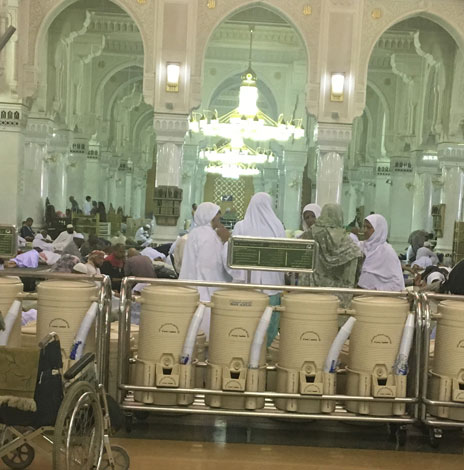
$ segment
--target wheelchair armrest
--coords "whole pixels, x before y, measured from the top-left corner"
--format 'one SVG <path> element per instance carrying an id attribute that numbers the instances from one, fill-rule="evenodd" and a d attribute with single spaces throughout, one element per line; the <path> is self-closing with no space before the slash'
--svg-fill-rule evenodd
<path id="1" fill-rule="evenodd" d="M 95 353 L 89 352 L 82 356 L 71 368 L 67 370 L 63 376 L 65 380 L 70 380 L 74 378 L 87 367 L 90 363 L 94 362 L 95 358 Z"/>

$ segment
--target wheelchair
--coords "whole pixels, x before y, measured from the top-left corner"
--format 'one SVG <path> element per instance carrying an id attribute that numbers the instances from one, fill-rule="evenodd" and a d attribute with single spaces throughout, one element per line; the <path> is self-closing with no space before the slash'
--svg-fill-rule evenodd
<path id="1" fill-rule="evenodd" d="M 87 353 L 62 375 L 62 359 L 59 339 L 55 333 L 50 333 L 39 345 L 39 349 L 32 349 L 1 347 L 2 356 L 0 366 L 0 457 L 6 465 L 13 469 L 26 469 L 32 462 L 36 453 L 31 441 L 42 438 L 52 446 L 53 470 L 129 470 L 130 459 L 123 447 L 111 446 L 109 437 L 112 429 L 112 421 L 122 423 L 123 419 L 118 406 L 105 392 L 104 388 L 98 381 L 94 353 Z M 16 376 L 24 380 L 20 368 L 15 362 L 15 356 L 19 356 L 21 360 L 34 364 L 34 359 L 38 364 L 35 384 L 28 384 L 33 391 L 27 399 L 23 390 L 8 382 L 8 377 Z"/>

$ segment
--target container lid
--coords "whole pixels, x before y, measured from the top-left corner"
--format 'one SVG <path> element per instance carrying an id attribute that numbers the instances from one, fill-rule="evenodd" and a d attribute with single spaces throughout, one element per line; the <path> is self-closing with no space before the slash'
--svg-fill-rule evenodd
<path id="1" fill-rule="evenodd" d="M 212 300 L 216 299 L 226 301 L 230 300 L 249 301 L 268 301 L 269 297 L 265 294 L 251 290 L 239 289 L 225 289 L 213 292 Z"/>
<path id="2" fill-rule="evenodd" d="M 337 297 L 333 295 L 328 294 L 306 293 L 301 293 L 296 292 L 292 293 L 284 294 L 283 299 L 284 301 L 299 302 L 308 302 L 323 303 L 338 302 L 339 301 Z"/>
<path id="3" fill-rule="evenodd" d="M 439 308 L 441 308 L 454 309 L 464 311 L 464 303 L 463 301 L 453 300 L 444 300 L 439 302 Z"/>
<path id="4" fill-rule="evenodd" d="M 376 297 L 372 296 L 361 296 L 353 298 L 352 303 L 357 304 L 365 305 L 369 305 L 382 306 L 382 305 L 394 307 L 401 307 L 409 304 L 405 298 L 387 297 L 380 296 Z"/>
<path id="5" fill-rule="evenodd" d="M 38 290 L 45 289 L 83 289 L 96 288 L 95 283 L 91 281 L 81 280 L 71 281 L 73 280 L 47 280 L 41 282 L 37 287 Z"/>
<path id="6" fill-rule="evenodd" d="M 147 286 L 142 291 L 142 301 L 155 302 L 163 305 L 167 302 L 172 303 L 175 299 L 175 304 L 177 305 L 194 302 L 198 302 L 200 298 L 200 295 L 197 290 L 190 287 L 152 286 Z"/>
<path id="7" fill-rule="evenodd" d="M 0 285 L 8 285 L 21 284 L 22 286 L 22 283 L 19 277 L 13 276 L 7 276 L 5 277 L 0 277 Z"/>

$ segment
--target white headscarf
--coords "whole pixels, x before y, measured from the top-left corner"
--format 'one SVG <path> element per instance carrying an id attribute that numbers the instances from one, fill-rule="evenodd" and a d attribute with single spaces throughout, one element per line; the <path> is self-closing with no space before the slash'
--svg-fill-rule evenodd
<path id="1" fill-rule="evenodd" d="M 309 211 L 313 212 L 317 220 L 320 216 L 322 208 L 317 204 L 313 203 L 311 204 L 307 204 L 304 208 L 302 212 L 302 226 L 304 231 L 308 230 L 308 226 L 304 219 L 304 213 L 308 211 Z"/>
<path id="2" fill-rule="evenodd" d="M 212 203 L 207 202 L 199 205 L 195 214 L 196 227 L 190 232 L 186 242 L 182 260 L 182 264 L 179 279 L 218 282 L 230 282 L 231 278 L 227 273 L 224 267 L 222 255 L 223 243 L 210 224 L 212 220 L 220 210 L 220 207 Z M 201 301 L 210 301 L 212 293 L 217 289 L 212 287 L 198 287 Z M 210 309 L 206 309 L 200 328 L 209 338 Z"/>
<path id="3" fill-rule="evenodd" d="M 194 216 L 194 220 L 197 228 L 205 225 L 210 225 L 212 220 L 220 210 L 219 206 L 210 202 L 205 202 L 200 204 L 195 212 Z"/>
<path id="4" fill-rule="evenodd" d="M 367 289 L 393 291 L 402 291 L 405 287 L 401 264 L 396 253 L 391 246 L 386 242 L 388 233 L 388 226 L 384 217 L 379 214 L 372 214 L 365 219 L 373 226 L 374 232 L 369 239 L 363 242 L 362 246 L 362 250 L 366 257 L 364 261 L 360 278 L 358 283 L 360 287 Z"/>
<path id="5" fill-rule="evenodd" d="M 259 192 L 254 195 L 250 201 L 243 221 L 236 224 L 237 229 L 234 228 L 234 235 L 239 235 L 261 237 L 271 237 L 286 238 L 285 230 L 282 223 L 275 214 L 272 205 L 272 199 L 270 195 L 264 192 Z"/>
<path id="6" fill-rule="evenodd" d="M 261 237 L 286 238 L 285 230 L 282 223 L 275 214 L 272 207 L 272 199 L 270 195 L 263 192 L 255 194 L 251 199 L 246 212 L 244 220 L 236 224 L 233 231 L 233 235 Z M 279 272 L 265 271 L 251 271 L 251 283 L 265 285 L 284 285 L 284 274 Z M 231 274 L 235 282 L 245 283 L 247 278 L 246 271 L 240 270 L 231 270 Z M 274 291 L 265 292 L 271 295 L 277 292 Z M 224 257 L 227 248 L 225 246 L 224 253 Z"/>

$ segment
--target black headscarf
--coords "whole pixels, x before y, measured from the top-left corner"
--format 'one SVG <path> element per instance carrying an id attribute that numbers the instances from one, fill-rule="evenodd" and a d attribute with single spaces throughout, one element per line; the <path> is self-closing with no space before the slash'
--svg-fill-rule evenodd
<path id="1" fill-rule="evenodd" d="M 464 260 L 462 260 L 455 265 L 449 274 L 447 281 L 444 282 L 441 288 L 441 293 L 449 293 L 457 295 L 464 295 Z"/>

